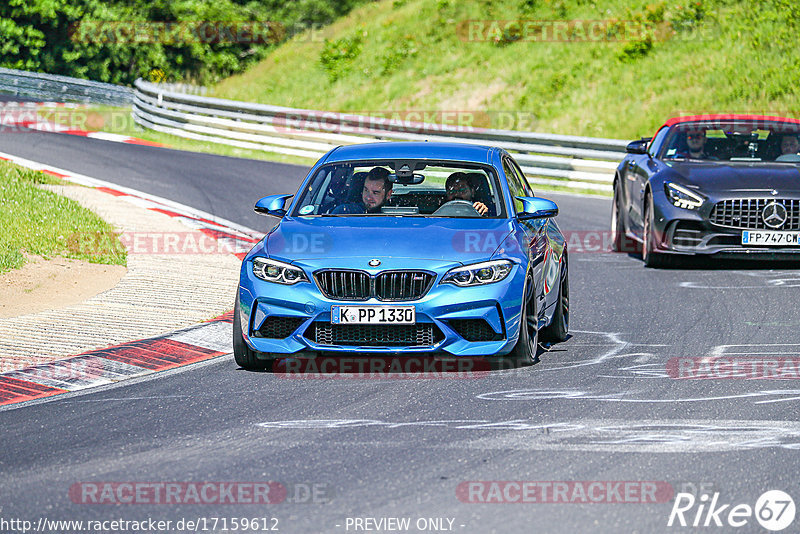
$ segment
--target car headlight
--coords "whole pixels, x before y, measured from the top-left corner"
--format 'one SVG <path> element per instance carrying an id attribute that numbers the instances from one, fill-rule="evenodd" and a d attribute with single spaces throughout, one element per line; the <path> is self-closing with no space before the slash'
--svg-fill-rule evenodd
<path id="1" fill-rule="evenodd" d="M 450 283 L 462 287 L 481 285 L 492 283 L 505 279 L 512 270 L 513 263 L 507 260 L 495 260 L 454 268 L 450 270 L 445 274 L 440 283 Z"/>
<path id="2" fill-rule="evenodd" d="M 304 271 L 298 267 L 286 263 L 271 259 L 263 258 L 253 258 L 253 274 L 258 278 L 270 282 L 288 285 L 292 285 L 299 282 L 308 282 L 309 280 Z"/>
<path id="3" fill-rule="evenodd" d="M 669 183 L 665 183 L 665 192 L 672 203 L 677 207 L 691 210 L 699 208 L 703 204 L 704 200 L 702 197 L 683 186 L 667 182 Z"/>

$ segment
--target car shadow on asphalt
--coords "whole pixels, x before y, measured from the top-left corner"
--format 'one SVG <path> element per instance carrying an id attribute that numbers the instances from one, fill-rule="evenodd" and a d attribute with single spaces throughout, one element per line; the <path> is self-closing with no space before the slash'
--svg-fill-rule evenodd
<path id="1" fill-rule="evenodd" d="M 439 355 L 395 355 L 391 356 L 366 354 L 355 356 L 321 355 L 306 357 L 280 358 L 266 362 L 266 368 L 261 370 L 238 370 L 256 373 L 269 373 L 279 377 L 288 379 L 309 378 L 376 379 L 436 379 L 480 378 L 494 372 L 532 367 L 540 363 L 542 355 L 562 350 L 553 347 L 561 345 L 545 342 L 538 345 L 536 357 L 532 363 L 520 363 L 506 357 L 443 357 Z"/>
<path id="2" fill-rule="evenodd" d="M 701 270 L 721 271 L 734 270 L 800 270 L 800 260 L 776 259 L 733 259 L 696 256 L 676 256 L 671 264 L 654 268 L 647 268 L 654 271 Z M 637 253 L 628 253 L 627 256 L 642 263 L 641 255 Z"/>

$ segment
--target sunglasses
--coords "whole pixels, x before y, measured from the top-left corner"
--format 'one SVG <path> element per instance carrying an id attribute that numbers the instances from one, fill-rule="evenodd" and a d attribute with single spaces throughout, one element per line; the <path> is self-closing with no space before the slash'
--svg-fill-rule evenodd
<path id="1" fill-rule="evenodd" d="M 470 191 L 469 187 L 463 186 L 465 187 L 457 187 L 459 188 L 451 187 L 446 190 L 451 193 L 466 193 Z"/>

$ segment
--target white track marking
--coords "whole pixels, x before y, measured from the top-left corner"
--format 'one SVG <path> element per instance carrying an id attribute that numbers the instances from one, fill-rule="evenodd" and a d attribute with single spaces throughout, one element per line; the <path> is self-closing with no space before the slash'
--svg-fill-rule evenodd
<path id="1" fill-rule="evenodd" d="M 776 355 L 787 354 L 800 354 L 800 344 L 796 343 L 762 343 L 758 344 L 724 344 L 714 346 L 709 354 L 712 357 L 716 357 L 730 355 L 759 355 L 772 354 Z M 769 347 L 797 347 L 797 349 L 788 351 L 746 352 L 732 352 L 727 349 L 734 348 L 740 348 L 743 347 L 753 347 L 758 350 L 759 350 Z"/>
<path id="2" fill-rule="evenodd" d="M 578 390 L 517 389 L 511 390 L 490 392 L 477 395 L 478 399 L 489 401 L 523 401 L 558 400 L 562 399 L 571 400 L 644 404 L 666 404 L 689 403 L 717 401 L 739 399 L 761 399 L 754 404 L 764 404 L 778 401 L 771 399 L 763 399 L 770 397 L 790 397 L 782 400 L 796 400 L 800 390 L 795 389 L 777 390 L 765 390 L 736 394 L 701 397 L 675 398 L 636 398 L 630 397 L 643 392 L 639 391 L 629 391 L 609 393 L 602 393 Z"/>
<path id="3" fill-rule="evenodd" d="M 365 443 L 363 429 L 369 429 L 375 432 L 390 432 L 390 443 L 400 447 L 395 431 L 410 428 L 440 430 L 445 427 L 455 439 L 443 443 L 429 444 L 430 448 L 445 449 L 553 450 L 655 453 L 717 453 L 722 451 L 751 450 L 769 448 L 800 449 L 800 423 L 790 421 L 657 419 L 632 422 L 628 420 L 578 420 L 543 423 L 539 420 L 518 419 L 494 421 L 480 420 L 440 420 L 401 422 L 370 419 L 330 419 L 306 420 L 268 421 L 255 425 L 267 431 L 270 440 L 282 441 L 284 433 L 290 441 L 296 439 L 299 432 L 323 432 L 329 430 L 337 432 L 324 438 L 345 444 Z M 350 440 L 346 430 L 359 430 L 354 440 Z M 386 442 L 373 439 L 369 443 L 386 446 Z"/>
<path id="4" fill-rule="evenodd" d="M 590 334 L 602 336 L 608 339 L 608 343 L 596 344 L 584 344 L 579 346 L 587 346 L 610 347 L 608 350 L 597 356 L 571 363 L 566 363 L 552 367 L 543 368 L 542 371 L 555 371 L 602 364 L 607 361 L 612 359 L 629 358 L 640 358 L 654 356 L 653 354 L 643 352 L 629 353 L 621 354 L 625 350 L 634 347 L 666 347 L 670 345 L 650 344 L 636 344 L 625 341 L 621 339 L 623 333 L 574 330 L 572 332 L 578 334 Z"/>

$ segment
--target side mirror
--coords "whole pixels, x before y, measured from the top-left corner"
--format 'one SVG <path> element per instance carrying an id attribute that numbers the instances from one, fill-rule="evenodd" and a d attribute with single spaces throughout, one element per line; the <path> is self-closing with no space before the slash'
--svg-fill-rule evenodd
<path id="1" fill-rule="evenodd" d="M 544 198 L 534 197 L 515 197 L 523 203 L 522 211 L 517 214 L 517 219 L 534 219 L 551 218 L 558 215 L 558 206 L 553 202 Z"/>
<path id="2" fill-rule="evenodd" d="M 263 215 L 269 215 L 277 217 L 282 217 L 286 215 L 286 211 L 284 207 L 286 200 L 294 196 L 290 194 L 283 194 L 281 195 L 273 195 L 262 198 L 255 203 L 254 210 L 255 212 Z"/>
<path id="3" fill-rule="evenodd" d="M 644 139 L 633 141 L 626 146 L 626 152 L 632 154 L 643 154 L 647 153 L 647 144 L 649 141 L 649 139 Z"/>

